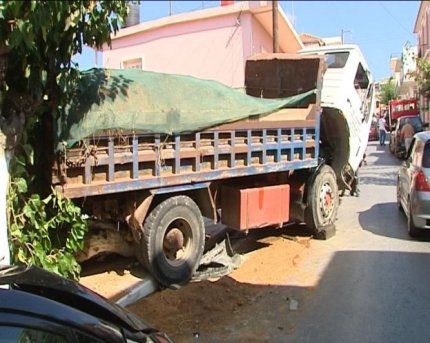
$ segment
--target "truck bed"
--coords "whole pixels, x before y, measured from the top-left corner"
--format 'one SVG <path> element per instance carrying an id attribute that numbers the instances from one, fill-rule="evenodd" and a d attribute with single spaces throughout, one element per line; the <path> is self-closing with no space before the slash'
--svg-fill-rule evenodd
<path id="1" fill-rule="evenodd" d="M 205 182 L 227 178 L 313 167 L 318 163 L 318 128 L 319 112 L 315 104 L 311 104 L 307 108 L 285 109 L 259 119 L 249 119 L 223 125 L 195 133 L 170 136 L 166 135 L 153 135 L 128 133 L 104 136 L 95 136 L 81 141 L 78 147 L 64 148 L 63 155 L 58 161 L 53 171 L 53 183 L 68 198 L 78 198 L 88 196 Z"/>
<path id="2" fill-rule="evenodd" d="M 247 94 L 253 97 L 282 98 L 293 96 L 316 90 L 312 95 L 301 102 L 268 115 L 263 113 L 233 122 L 190 133 L 173 135 L 161 134 L 140 134 L 130 131 L 114 131 L 87 137 L 71 147 L 65 144 L 57 154 L 57 159 L 52 171 L 52 184 L 67 197 L 74 198 L 164 187 L 181 186 L 192 187 L 193 184 L 244 176 L 314 167 L 318 165 L 320 130 L 320 94 L 325 63 L 321 56 L 302 56 L 287 54 L 262 54 L 247 60 L 245 80 Z M 217 102 L 223 101 L 222 96 Z"/>

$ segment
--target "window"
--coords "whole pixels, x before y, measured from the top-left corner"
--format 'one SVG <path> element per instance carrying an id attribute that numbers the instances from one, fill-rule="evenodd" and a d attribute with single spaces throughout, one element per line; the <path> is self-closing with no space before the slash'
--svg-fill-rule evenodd
<path id="1" fill-rule="evenodd" d="M 68 341 L 65 337 L 58 334 L 51 333 L 51 332 L 28 328 L 15 326 L 1 326 L 1 330 L 0 343 L 63 343 Z"/>
<path id="2" fill-rule="evenodd" d="M 367 90 L 367 95 L 365 101 L 363 112 L 364 115 L 363 120 L 363 121 L 368 122 L 372 118 L 371 111 L 372 104 L 373 98 L 374 89 L 373 84 L 371 84 L 368 91 Z"/>
<path id="3" fill-rule="evenodd" d="M 423 158 L 422 162 L 422 166 L 425 168 L 430 168 L 430 141 L 427 141 L 425 145 Z"/>
<path id="4" fill-rule="evenodd" d="M 366 71 L 363 67 L 361 63 L 359 63 L 356 74 L 354 80 L 354 86 L 357 88 L 363 89 L 367 89 L 369 85 L 369 81 L 368 76 Z"/>
<path id="5" fill-rule="evenodd" d="M 337 53 L 328 53 L 325 55 L 326 61 L 328 68 L 342 68 L 345 66 L 349 56 L 349 52 L 339 52 Z"/>
<path id="6" fill-rule="evenodd" d="M 402 119 L 404 120 L 399 120 L 399 130 L 401 130 L 407 120 L 413 126 L 415 130 L 415 132 L 419 132 L 423 131 L 423 126 L 420 117 L 416 116 L 417 117 L 409 117 Z"/>
<path id="7" fill-rule="evenodd" d="M 142 58 L 140 57 L 138 58 L 137 58 L 125 60 L 122 63 L 122 68 L 125 69 L 135 69 L 142 70 L 143 68 Z"/>
<path id="8" fill-rule="evenodd" d="M 96 338 L 85 333 L 79 331 L 75 331 L 75 333 L 77 337 L 79 343 L 102 343 L 104 342 Z"/>
<path id="9" fill-rule="evenodd" d="M 411 147 L 409 148 L 411 159 L 412 157 L 412 163 L 415 165 L 421 165 L 422 158 L 424 150 L 424 147 L 421 141 L 415 139 L 413 140 L 415 141 L 411 142 Z M 415 143 L 414 145 L 413 147 L 413 143 Z"/>

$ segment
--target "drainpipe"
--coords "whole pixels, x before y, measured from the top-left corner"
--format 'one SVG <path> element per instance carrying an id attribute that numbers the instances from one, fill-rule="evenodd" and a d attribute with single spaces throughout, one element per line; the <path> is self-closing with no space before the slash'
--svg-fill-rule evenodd
<path id="1" fill-rule="evenodd" d="M 273 0 L 272 3 L 272 13 L 273 33 L 273 52 L 275 53 L 279 52 L 278 30 L 278 0 Z"/>

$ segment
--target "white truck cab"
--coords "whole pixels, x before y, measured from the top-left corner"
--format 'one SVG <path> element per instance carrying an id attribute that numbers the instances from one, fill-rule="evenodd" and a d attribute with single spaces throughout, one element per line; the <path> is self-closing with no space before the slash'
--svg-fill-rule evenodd
<path id="1" fill-rule="evenodd" d="M 321 155 L 325 158 L 327 163 L 331 165 L 338 177 L 340 189 L 350 188 L 351 183 L 355 172 L 358 168 L 365 152 L 367 146 L 369 132 L 375 105 L 373 79 L 367 64 L 358 46 L 354 45 L 335 45 L 303 49 L 297 53 L 305 55 L 312 54 L 326 55 L 327 69 L 323 77 L 323 83 L 321 97 L 322 114 L 321 119 Z"/>

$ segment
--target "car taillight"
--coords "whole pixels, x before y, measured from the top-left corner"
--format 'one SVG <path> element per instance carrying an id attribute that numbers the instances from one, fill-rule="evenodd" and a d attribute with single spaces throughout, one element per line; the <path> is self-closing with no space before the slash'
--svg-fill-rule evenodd
<path id="1" fill-rule="evenodd" d="M 424 173 L 422 170 L 419 170 L 415 172 L 415 184 L 414 182 L 415 190 L 417 191 L 426 192 L 430 192 L 430 186 Z"/>

